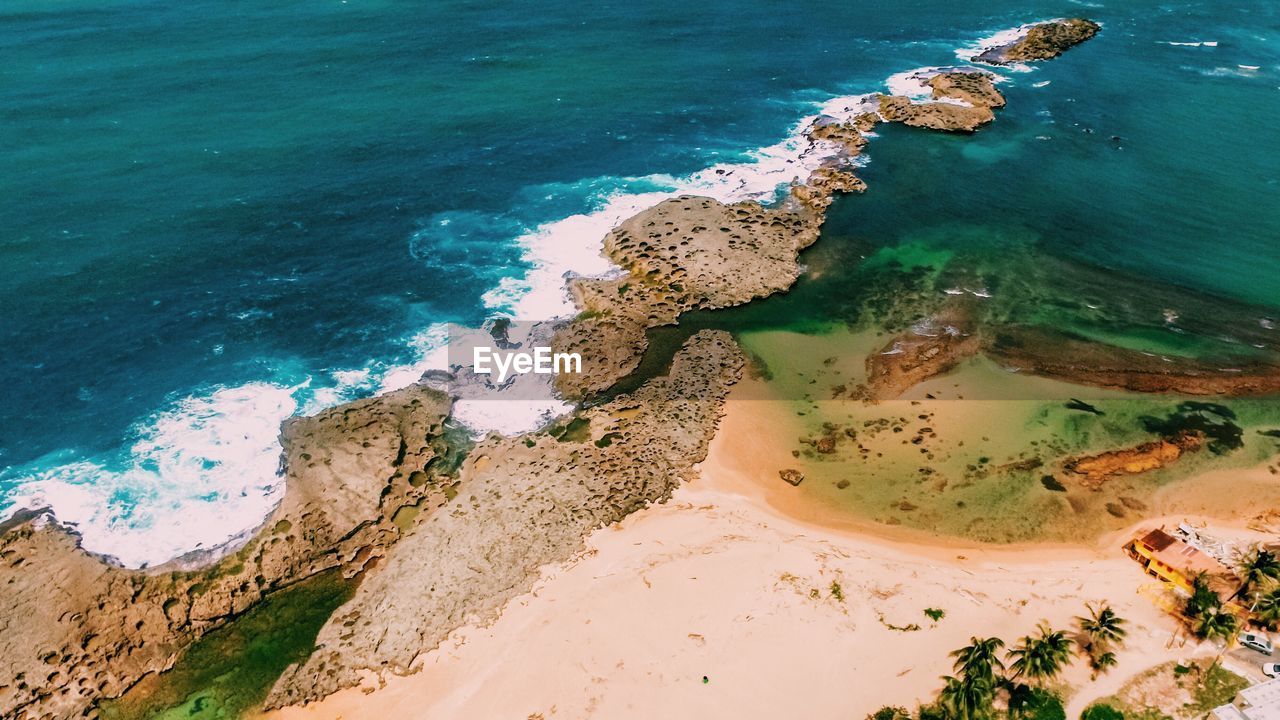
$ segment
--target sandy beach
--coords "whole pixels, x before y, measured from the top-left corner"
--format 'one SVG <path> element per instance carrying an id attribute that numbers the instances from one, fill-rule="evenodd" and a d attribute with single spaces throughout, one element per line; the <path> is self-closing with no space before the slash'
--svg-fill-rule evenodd
<path id="1" fill-rule="evenodd" d="M 785 502 L 786 484 L 761 482 L 777 449 L 756 440 L 763 402 L 732 402 L 698 480 L 678 490 L 671 502 L 648 508 L 590 536 L 587 550 L 568 564 L 546 568 L 534 591 L 516 599 L 491 626 L 459 629 L 443 646 L 418 658 L 414 675 L 368 678 L 365 687 L 340 692 L 317 704 L 271 713 L 270 718 L 324 720 L 401 717 L 462 718 L 605 718 L 793 716 L 858 719 L 886 704 L 909 706 L 931 699 L 950 669 L 949 652 L 976 636 L 998 635 L 1011 643 L 1044 620 L 1068 630 L 1088 602 L 1107 600 L 1130 624 L 1130 638 L 1113 673 L 1092 681 L 1085 661 L 1077 659 L 1062 680 L 1073 688 L 1067 714 L 1073 718 L 1092 700 L 1114 692 L 1126 679 L 1162 662 L 1212 653 L 1215 649 L 1184 640 L 1173 620 L 1160 609 L 1170 596 L 1121 553 L 1119 537 L 1092 547 L 1035 546 L 987 548 L 948 540 L 876 535 L 847 527 L 831 527 Z M 946 613 L 935 622 L 925 609 Z"/>

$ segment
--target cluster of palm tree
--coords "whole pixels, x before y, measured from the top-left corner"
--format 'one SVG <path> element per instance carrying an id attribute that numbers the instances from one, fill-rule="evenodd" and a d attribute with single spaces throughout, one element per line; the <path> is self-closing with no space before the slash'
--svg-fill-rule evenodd
<path id="1" fill-rule="evenodd" d="M 1225 608 L 1218 593 L 1211 588 L 1208 575 L 1202 572 L 1192 579 L 1192 592 L 1184 607 L 1184 613 L 1191 621 L 1191 629 L 1199 637 L 1211 640 L 1220 638 L 1226 640 L 1233 636 L 1238 628 L 1238 619 Z"/>
<path id="2" fill-rule="evenodd" d="M 1088 657 L 1095 674 L 1105 672 L 1115 665 L 1117 661 L 1116 655 L 1112 648 L 1122 645 L 1127 634 L 1124 626 L 1127 622 L 1118 616 L 1110 606 L 1104 604 L 1100 606 L 1088 605 L 1089 615 L 1075 618 L 1080 632 L 1079 641 L 1081 648 Z"/>
<path id="3" fill-rule="evenodd" d="M 1273 626 L 1280 621 L 1280 556 L 1258 545 L 1241 554 L 1236 566 L 1240 584 L 1228 600 L 1238 602 L 1252 612 L 1255 619 L 1265 625 Z M 1211 588 L 1209 576 L 1204 572 L 1192 578 L 1192 592 L 1184 607 L 1185 614 L 1191 621 L 1192 631 L 1201 638 L 1229 640 L 1241 628 L 1239 619 L 1225 607 L 1218 593 Z"/>
<path id="4" fill-rule="evenodd" d="M 985 720 L 994 716 L 993 704 L 1003 692 L 1011 710 L 1024 699 L 1056 678 L 1070 662 L 1072 644 L 1066 632 L 1054 629 L 1046 622 L 1041 622 L 1033 634 L 1025 636 L 1000 657 L 1006 643 L 998 637 L 983 638 L 973 637 L 970 644 L 951 653 L 954 660 L 954 675 L 943 677 L 944 685 L 938 699 L 938 707 L 948 720 Z M 1080 646 L 1089 653 L 1094 669 L 1115 665 L 1115 655 L 1111 648 L 1122 644 L 1125 636 L 1124 621 L 1106 604 L 1097 607 L 1089 606 L 1090 616 L 1076 618 L 1081 631 Z"/>
<path id="5" fill-rule="evenodd" d="M 1241 583 L 1232 598 L 1243 600 L 1242 604 L 1251 609 L 1256 619 L 1270 628 L 1280 622 L 1280 558 L 1274 553 L 1261 547 L 1256 546 L 1242 555 L 1237 565 L 1237 570 Z"/>

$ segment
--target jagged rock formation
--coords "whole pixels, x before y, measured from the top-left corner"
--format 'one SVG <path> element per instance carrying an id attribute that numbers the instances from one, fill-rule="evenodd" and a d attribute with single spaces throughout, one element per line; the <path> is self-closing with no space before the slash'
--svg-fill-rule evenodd
<path id="1" fill-rule="evenodd" d="M 95 700 L 119 695 L 146 674 L 168 669 L 188 644 L 253 605 L 268 592 L 336 566 L 354 575 L 399 536 L 406 508 L 427 509 L 443 503 L 449 490 L 435 468 L 442 456 L 441 431 L 450 403 L 441 393 L 421 387 L 413 387 L 380 397 L 337 407 L 313 417 L 288 420 L 282 430 L 287 472 L 285 498 L 252 539 L 235 553 L 200 571 L 185 571 L 183 559 L 149 571 L 123 569 L 81 549 L 77 538 L 42 511 L 24 512 L 7 523 L 0 541 L 0 718 L 92 717 Z"/>
<path id="2" fill-rule="evenodd" d="M 1006 103 L 1004 96 L 995 88 L 993 76 L 988 73 L 979 71 L 953 71 L 935 74 L 926 81 L 933 88 L 931 95 L 934 100 L 950 99 L 968 103 L 974 106 L 984 106 L 990 108 L 1004 107 Z"/>
<path id="3" fill-rule="evenodd" d="M 1071 337 L 1045 328 L 991 323 L 959 316 L 950 307 L 921 322 L 930 329 L 927 333 L 915 329 L 897 335 L 866 360 L 867 380 L 853 395 L 865 399 L 892 399 L 916 384 L 954 369 L 963 360 L 981 354 L 1011 369 L 1077 384 L 1147 393 L 1171 393 L 1196 396 L 1261 396 L 1280 393 L 1280 366 L 1260 362 L 1242 363 L 1235 371 L 1225 372 L 1218 366 L 1191 358 L 1161 356 Z"/>
<path id="4" fill-rule="evenodd" d="M 704 331 L 691 338 L 674 359 L 669 375 L 651 380 L 634 393 L 581 412 L 569 422 L 576 431 L 509 438 L 493 437 L 477 446 L 460 474 L 459 496 L 448 511 L 434 514 L 407 534 L 366 578 L 351 601 L 337 610 L 317 639 L 318 649 L 304 665 L 292 667 L 278 681 L 267 703 L 272 707 L 319 699 L 339 689 L 357 685 L 364 670 L 408 672 L 418 655 L 437 646 L 448 634 L 469 621 L 492 619 L 511 598 L 530 589 L 541 565 L 565 560 L 582 547 L 587 532 L 614 522 L 649 503 L 665 500 L 677 485 L 693 476 L 693 465 L 704 457 L 730 386 L 740 375 L 744 358 L 726 332 Z"/>
<path id="5" fill-rule="evenodd" d="M 1050 59 L 1057 57 L 1067 50 L 1093 37 L 1102 28 L 1098 23 L 1082 18 L 1067 19 L 1050 21 L 1030 26 L 1022 37 L 1011 43 L 986 50 L 975 57 L 975 61 L 999 65 Z"/>

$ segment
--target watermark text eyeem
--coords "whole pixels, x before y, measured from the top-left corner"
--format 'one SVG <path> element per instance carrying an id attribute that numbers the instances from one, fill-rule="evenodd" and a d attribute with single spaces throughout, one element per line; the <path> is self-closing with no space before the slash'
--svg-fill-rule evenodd
<path id="1" fill-rule="evenodd" d="M 581 357 L 579 353 L 553 353 L 550 347 L 533 347 L 531 352 L 497 350 L 491 347 L 477 346 L 473 348 L 472 371 L 478 374 L 496 375 L 496 382 L 501 383 L 510 375 L 531 373 L 538 374 L 581 373 Z"/>

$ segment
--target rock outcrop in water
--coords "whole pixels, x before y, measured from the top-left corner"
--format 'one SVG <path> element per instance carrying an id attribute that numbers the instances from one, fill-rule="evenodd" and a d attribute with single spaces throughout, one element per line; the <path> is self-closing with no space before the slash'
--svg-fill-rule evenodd
<path id="1" fill-rule="evenodd" d="M 1280 367 L 1262 359 L 1240 362 L 1233 367 L 1224 368 L 1221 364 L 1185 357 L 1152 354 L 1091 341 L 1043 328 L 1023 325 L 1008 325 L 993 328 L 985 334 L 983 351 L 1001 364 L 1044 376 L 1080 384 L 1150 393 L 1173 393 L 1198 396 L 1259 396 L 1280 393 Z"/>
<path id="2" fill-rule="evenodd" d="M 1093 37 L 1102 28 L 1098 23 L 1082 18 L 1072 18 L 1039 23 L 1028 27 L 1023 35 L 1013 42 L 986 50 L 974 57 L 975 61 L 1001 65 L 1023 62 L 1045 60 L 1055 58 L 1067 50 Z"/>
<path id="3" fill-rule="evenodd" d="M 1098 490 L 1108 478 L 1118 475 L 1143 473 L 1165 467 L 1175 462 L 1188 452 L 1194 452 L 1202 448 L 1208 440 L 1203 433 L 1189 431 L 1176 434 L 1171 437 L 1144 443 L 1132 448 L 1110 451 L 1091 456 L 1068 459 L 1064 465 L 1064 470 L 1077 478 L 1081 485 L 1092 490 Z"/>
<path id="4" fill-rule="evenodd" d="M 77 537 L 40 511 L 22 513 L 5 525 L 0 547 L 0 718 L 66 718 L 92 715 L 96 699 L 118 696 L 145 675 L 168 669 L 191 642 L 245 610 L 272 591 L 327 569 L 340 568 L 349 575 L 360 572 L 398 538 L 407 515 L 444 503 L 450 480 L 436 470 L 444 455 L 441 436 L 450 401 L 440 393 L 421 387 L 412 387 L 376 399 L 357 402 L 286 422 L 282 429 L 287 481 L 285 497 L 257 534 L 239 550 L 204 570 L 184 571 L 182 560 L 151 570 L 125 570 L 81 549 Z"/>
<path id="5" fill-rule="evenodd" d="M 995 87 L 992 74 L 980 71 L 953 71 L 933 74 L 922 78 L 931 88 L 932 102 L 916 102 L 904 96 L 879 96 L 879 114 L 885 121 L 902 123 L 909 126 L 952 132 L 971 132 L 994 120 L 994 109 L 1005 106 L 1005 99 Z"/>
<path id="6" fill-rule="evenodd" d="M 530 589 L 542 565 L 563 561 L 583 547 L 585 535 L 648 504 L 665 500 L 677 485 L 693 476 L 693 466 L 704 458 L 729 388 L 740 375 L 744 359 L 727 333 L 706 330 L 692 337 L 677 355 L 667 376 L 650 380 L 636 392 L 581 412 L 571 419 L 572 430 L 513 438 L 493 437 L 475 447 L 460 474 L 459 495 L 448 511 L 434 514 L 408 533 L 364 580 L 352 600 L 337 610 L 317 639 L 318 649 L 305 664 L 290 669 L 278 680 L 267 705 L 278 706 L 319 699 L 339 689 L 357 685 L 365 671 L 409 672 L 416 657 L 440 644 L 452 631 L 470 621 L 492 619 L 511 598 Z"/>

